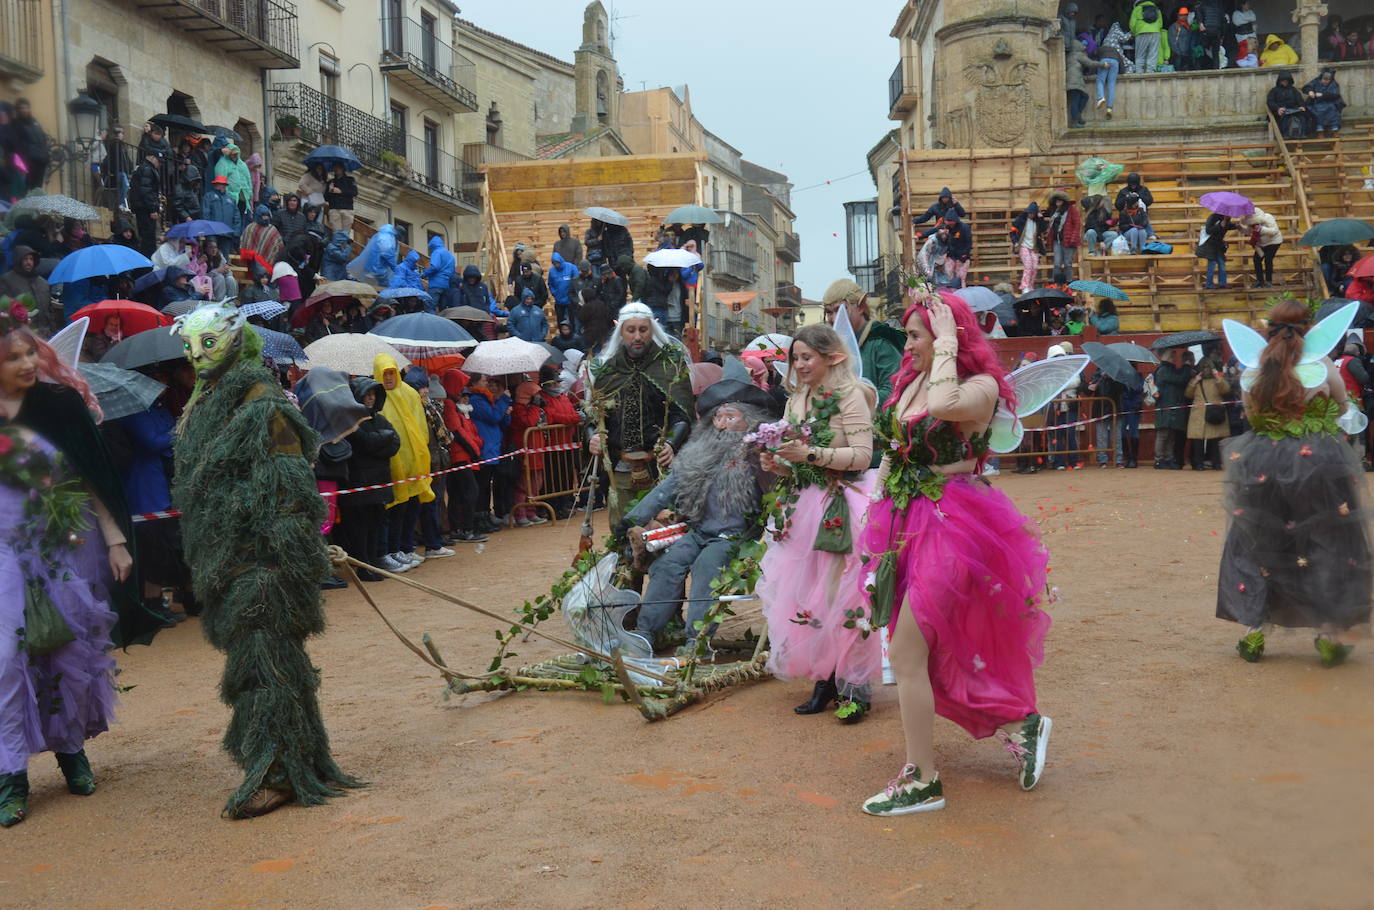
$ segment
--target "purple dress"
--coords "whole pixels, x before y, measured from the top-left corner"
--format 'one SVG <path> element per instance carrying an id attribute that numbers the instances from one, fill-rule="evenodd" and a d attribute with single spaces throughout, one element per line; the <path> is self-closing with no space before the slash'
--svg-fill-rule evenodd
<path id="1" fill-rule="evenodd" d="M 110 634 L 117 617 L 109 608 L 107 551 L 93 513 L 88 510 L 83 542 L 58 553 L 59 573 L 45 582 L 51 599 L 75 635 L 75 640 L 47 655 L 32 658 L 18 646 L 25 607 L 25 581 L 45 574 L 37 554 L 18 540 L 28 491 L 19 489 L 0 477 L 0 774 L 25 772 L 30 754 L 46 751 L 71 753 L 82 750 L 85 740 L 107 730 L 117 701 L 114 680 L 115 665 Z M 55 449 L 41 437 L 25 434 L 33 448 L 51 455 Z M 73 476 L 53 478 L 59 482 Z"/>

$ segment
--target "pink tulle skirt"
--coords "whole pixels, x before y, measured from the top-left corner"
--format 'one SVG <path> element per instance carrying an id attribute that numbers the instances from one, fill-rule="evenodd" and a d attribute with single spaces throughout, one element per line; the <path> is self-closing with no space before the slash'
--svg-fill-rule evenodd
<path id="1" fill-rule="evenodd" d="M 937 713 L 960 725 L 976 738 L 991 736 L 999 727 L 1036 711 L 1034 670 L 1043 660 L 1045 638 L 1052 619 L 1043 609 L 1048 554 L 1033 523 L 1019 512 L 1006 495 L 969 475 L 959 475 L 946 482 L 941 500 L 914 499 L 902 515 L 885 499 L 871 506 L 861 548 L 875 559 L 890 549 L 899 549 L 892 631 L 907 607 L 919 625 L 929 649 L 928 669 Z"/>
<path id="2" fill-rule="evenodd" d="M 868 472 L 858 481 L 840 488 L 847 501 L 854 546 L 848 555 L 814 550 L 813 544 L 828 502 L 827 490 L 809 486 L 799 494 L 785 538 L 772 540 L 772 528 L 765 534 L 769 544 L 761 563 L 762 575 L 755 589 L 762 601 L 769 635 L 769 669 L 777 678 L 827 680 L 833 673 L 841 696 L 868 700 L 867 686 L 879 676 L 881 667 L 880 636 L 874 631 L 865 638 L 858 628 L 845 628 L 845 611 L 868 606 L 862 583 L 867 569 L 861 560 L 859 537 L 868 508 L 873 472 Z"/>

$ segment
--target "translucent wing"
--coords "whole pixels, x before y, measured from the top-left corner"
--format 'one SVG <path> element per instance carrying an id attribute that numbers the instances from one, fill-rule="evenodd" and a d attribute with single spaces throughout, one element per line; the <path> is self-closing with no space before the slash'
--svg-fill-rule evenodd
<path id="1" fill-rule="evenodd" d="M 990 432 L 989 445 L 990 450 L 999 453 L 1007 453 L 1016 449 L 1020 444 L 1024 435 L 1024 430 L 1020 420 L 1003 406 L 999 404 L 989 428 Z"/>
<path id="2" fill-rule="evenodd" d="M 1346 434 L 1354 436 L 1363 431 L 1368 426 L 1369 421 L 1366 415 L 1360 411 L 1353 401 L 1348 401 L 1346 411 L 1336 422 Z"/>
<path id="3" fill-rule="evenodd" d="M 1087 355 L 1069 355 L 1034 362 L 1018 369 L 1009 376 L 1017 399 L 1016 416 L 1025 417 L 1038 411 L 1064 390 L 1089 365 L 1090 359 Z"/>
<path id="4" fill-rule="evenodd" d="M 62 361 L 75 368 L 78 362 L 82 347 L 89 325 L 89 317 L 83 317 L 66 326 L 48 340 L 49 345 L 56 351 Z"/>
<path id="5" fill-rule="evenodd" d="M 1303 352 L 1298 363 L 1303 364 L 1314 363 L 1332 352 L 1338 342 L 1344 337 L 1359 309 L 1359 301 L 1352 301 L 1329 315 L 1307 331 L 1304 339 Z"/>
<path id="6" fill-rule="evenodd" d="M 855 374 L 861 373 L 861 357 L 860 346 L 847 312 L 847 304 L 841 303 L 837 308 L 832 326 L 842 339 L 852 359 L 851 362 L 855 368 Z"/>
<path id="7" fill-rule="evenodd" d="M 1309 389 L 1319 387 L 1327 381 L 1328 373 L 1326 363 L 1320 361 L 1312 363 L 1300 363 L 1295 369 L 1299 379 L 1304 387 Z M 1243 388 L 1247 387 L 1243 381 Z"/>
<path id="8" fill-rule="evenodd" d="M 1229 344 L 1238 361 L 1247 368 L 1257 367 L 1262 352 L 1267 343 L 1264 337 L 1248 325 L 1228 319 L 1223 321 L 1223 329 Z"/>

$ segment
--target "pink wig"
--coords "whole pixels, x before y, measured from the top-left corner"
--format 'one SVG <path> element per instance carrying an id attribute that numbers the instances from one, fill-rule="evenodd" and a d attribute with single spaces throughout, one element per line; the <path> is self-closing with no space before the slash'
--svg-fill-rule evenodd
<path id="1" fill-rule="evenodd" d="M 39 376 L 41 380 L 68 386 L 80 394 L 96 422 L 101 422 L 103 415 L 98 402 L 86 381 L 79 371 L 63 362 L 55 350 L 46 341 L 36 336 L 28 327 L 17 327 L 0 337 L 0 361 L 6 359 L 15 340 L 20 338 L 32 345 L 38 351 L 39 365 Z"/>
<path id="2" fill-rule="evenodd" d="M 999 397 L 1011 409 L 1016 405 L 1015 395 L 1006 373 L 968 305 L 959 295 L 947 290 L 939 290 L 940 297 L 950 308 L 959 331 L 959 351 L 956 362 L 957 375 L 962 380 L 981 374 L 989 375 L 998 383 Z M 893 377 L 893 391 L 884 405 L 895 405 L 906 387 L 919 375 L 908 352 L 904 352 L 900 368 Z M 902 322 L 903 329 L 913 314 L 918 314 L 928 331 L 932 331 L 930 313 L 925 300 L 913 294 L 911 303 L 903 315 Z"/>

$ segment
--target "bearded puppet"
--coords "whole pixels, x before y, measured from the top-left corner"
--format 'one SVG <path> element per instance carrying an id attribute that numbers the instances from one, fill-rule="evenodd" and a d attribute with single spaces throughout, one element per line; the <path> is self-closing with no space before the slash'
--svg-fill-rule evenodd
<path id="1" fill-rule="evenodd" d="M 228 657 L 219 693 L 233 714 L 222 744 L 246 774 L 223 813 L 230 818 L 262 815 L 293 800 L 309 807 L 360 783 L 342 772 L 332 759 L 316 696 L 320 676 L 303 647 L 305 639 L 324 630 L 320 586 L 330 567 L 320 529 L 325 517 L 325 505 L 317 491 L 312 467 L 319 439 L 262 362 L 262 338 L 233 307 L 208 302 L 175 321 L 198 379 L 177 431 L 173 506 L 182 513 L 184 548 L 208 641 Z"/>
<path id="2" fill-rule="evenodd" d="M 698 633 L 711 634 L 712 630 L 696 628 L 712 604 L 711 587 L 721 570 L 734 559 L 741 541 L 757 535 L 762 496 L 772 484 L 773 476 L 760 468 L 757 450 L 743 438 L 761 423 L 777 415 L 772 397 L 749 381 L 747 372 L 736 359 L 726 365 L 722 380 L 707 388 L 698 399 L 699 421 L 667 477 L 632 510 L 621 523 L 620 534 L 635 537 L 640 529 L 667 509 L 688 528 L 650 567 L 648 584 L 636 628 L 650 638 L 662 632 L 671 617 L 679 611 L 684 582 L 691 576 L 686 625 L 688 640 L 683 651 L 693 651 Z"/>

